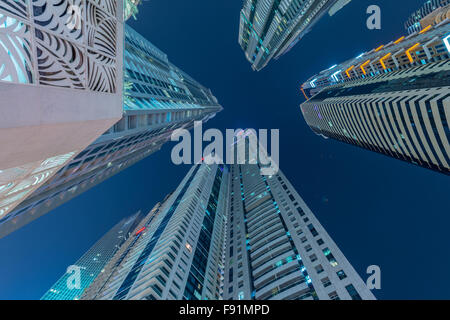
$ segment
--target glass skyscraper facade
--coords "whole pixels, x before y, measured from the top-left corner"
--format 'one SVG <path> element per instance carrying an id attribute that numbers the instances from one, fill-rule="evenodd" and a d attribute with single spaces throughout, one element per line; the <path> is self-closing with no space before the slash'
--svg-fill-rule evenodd
<path id="1" fill-rule="evenodd" d="M 253 70 L 259 71 L 265 67 L 272 58 L 278 58 L 292 48 L 313 26 L 327 11 L 331 15 L 335 13 L 345 5 L 351 1 L 347 0 L 245 0 L 240 16 L 239 39 L 239 43 L 245 53 L 247 59 L 252 65 Z"/>
<path id="2" fill-rule="evenodd" d="M 398 39 L 324 71 L 310 78 L 301 88 L 307 100 L 301 107 L 301 111 L 307 123 L 314 132 L 326 138 L 331 138 L 446 174 L 450 174 L 450 131 L 449 127 L 450 113 L 450 25 L 448 19 L 438 24 Z"/>
<path id="3" fill-rule="evenodd" d="M 281 172 L 271 176 L 261 176 L 260 166 L 255 164 L 225 166 L 200 164 L 192 167 L 177 189 L 161 203 L 157 205 L 136 229 L 135 234 L 110 261 L 99 276 L 85 292 L 82 299 L 190 300 L 220 299 L 249 300 L 288 299 L 292 300 L 341 299 L 374 299 L 373 295 L 314 215 Z"/>
<path id="4" fill-rule="evenodd" d="M 144 300 L 187 299 L 192 300 L 221 299 L 221 276 L 223 261 L 223 248 L 226 224 L 226 212 L 228 197 L 228 170 L 221 165 L 195 165 L 188 173 L 176 190 L 157 208 L 158 216 L 142 230 L 138 239 L 132 242 L 117 261 L 113 261 L 104 276 L 98 279 L 82 298 L 87 299 L 111 299 L 115 300 L 134 299 Z"/>
<path id="5" fill-rule="evenodd" d="M 160 149 L 163 144 L 169 140 L 173 131 L 179 128 L 191 129 L 195 121 L 207 121 L 223 109 L 210 91 L 171 63 L 166 55 L 130 27 L 126 25 L 125 29 L 123 118 L 84 150 L 65 164 L 58 172 L 9 214 L 0 219 L 0 238 L 76 196 Z"/>
<path id="6" fill-rule="evenodd" d="M 134 215 L 124 219 L 118 223 L 110 230 L 87 251 L 73 266 L 79 270 L 79 285 L 76 281 L 72 281 L 73 276 L 77 276 L 74 269 L 69 269 L 43 296 L 40 300 L 76 300 L 80 299 L 84 291 L 100 273 L 102 273 L 104 268 L 115 254 L 117 253 L 123 243 L 130 237 L 142 218 L 139 212 Z"/>

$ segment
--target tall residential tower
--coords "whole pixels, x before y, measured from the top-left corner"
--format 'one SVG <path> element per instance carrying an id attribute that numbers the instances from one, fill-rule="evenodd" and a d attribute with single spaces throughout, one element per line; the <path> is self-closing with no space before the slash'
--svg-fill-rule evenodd
<path id="1" fill-rule="evenodd" d="M 265 67 L 273 57 L 276 59 L 287 52 L 310 31 L 314 24 L 328 12 L 331 16 L 352 0 L 244 0 L 244 4 L 240 14 L 239 43 L 245 53 L 247 59 L 252 65 L 253 70 L 259 71 Z"/>
<path id="2" fill-rule="evenodd" d="M 63 167 L 119 120 L 122 114 L 123 52 L 123 39 L 122 0 L 63 0 L 59 1 L 41 0 L 0 0 L 0 7 L 0 219 L 11 216 L 11 212 L 25 199 L 42 186 Z"/>
<path id="3" fill-rule="evenodd" d="M 125 30 L 124 73 L 124 99 L 122 119 L 106 131 L 96 140 L 75 157 L 69 161 L 51 178 L 8 215 L 0 216 L 0 237 L 4 236 L 121 171 L 160 149 L 163 144 L 169 140 L 173 131 L 179 128 L 191 129 L 195 121 L 207 121 L 222 109 L 211 92 L 169 61 L 166 55 L 130 27 L 126 25 Z"/>
<path id="4" fill-rule="evenodd" d="M 243 300 L 319 300 L 340 299 L 347 300 L 374 299 L 373 295 L 311 211 L 286 178 L 280 171 L 274 176 L 262 176 L 258 165 L 232 165 L 230 171 L 230 178 L 226 252 L 226 258 L 224 288 L 224 299 Z"/>
<path id="5" fill-rule="evenodd" d="M 282 173 L 271 176 L 262 176 L 259 165 L 254 164 L 225 166 L 201 164 L 193 167 L 173 194 L 154 210 L 158 211 L 157 218 L 139 227 L 139 235 L 128 241 L 105 268 L 103 272 L 85 292 L 81 299 L 179 299 L 195 300 L 212 299 L 259 300 L 272 299 L 374 299 L 373 295 L 336 245 Z"/>
<path id="6" fill-rule="evenodd" d="M 434 25 L 439 23 L 447 18 L 450 18 L 450 0 L 427 0 L 422 7 L 413 13 L 408 19 L 405 23 L 405 27 L 409 35 L 416 32 L 420 32 L 429 25 Z"/>
<path id="7" fill-rule="evenodd" d="M 228 188 L 229 174 L 227 169 L 218 165 L 197 165 L 192 168 L 172 195 L 158 208 L 159 212 L 157 218 L 147 225 L 137 240 L 130 244 L 119 260 L 112 263 L 108 270 L 109 274 L 105 275 L 93 284 L 93 288 L 86 291 L 82 299 L 111 299 L 116 300 L 135 299 L 158 300 L 162 299 L 177 300 L 186 299 L 190 300 L 217 299 L 221 298 L 221 273 L 223 269 L 223 248 L 226 224 L 226 211 L 228 200 Z"/>
<path id="8" fill-rule="evenodd" d="M 400 38 L 326 70 L 310 78 L 301 88 L 307 100 L 301 107 L 302 114 L 312 130 L 319 135 L 351 144 L 446 174 L 450 174 L 450 131 L 449 127 L 450 113 L 450 20 L 446 19 L 435 25 L 430 25 L 405 37 Z"/>
<path id="9" fill-rule="evenodd" d="M 123 243 L 130 237 L 142 218 L 139 212 L 134 215 L 124 219 L 118 223 L 110 230 L 87 251 L 73 266 L 69 267 L 67 272 L 44 294 L 41 300 L 76 300 L 80 299 L 85 289 L 90 286 L 93 280 L 103 272 L 104 268 L 115 255 L 118 251 Z M 79 275 L 79 279 L 73 278 Z"/>

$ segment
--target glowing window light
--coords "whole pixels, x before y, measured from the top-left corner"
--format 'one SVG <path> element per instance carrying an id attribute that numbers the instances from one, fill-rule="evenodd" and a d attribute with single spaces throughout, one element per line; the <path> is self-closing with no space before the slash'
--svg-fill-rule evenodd
<path id="1" fill-rule="evenodd" d="M 361 65 L 360 67 L 364 75 L 368 74 L 367 73 L 364 68 L 366 66 L 372 61 L 370 59 L 368 60 Z"/>
<path id="2" fill-rule="evenodd" d="M 419 34 L 422 34 L 430 30 L 432 27 L 433 26 L 429 25 L 428 26 L 419 32 Z"/>
<path id="3" fill-rule="evenodd" d="M 327 70 L 331 70 L 335 68 L 336 67 L 338 66 L 336 64 L 334 65 Z"/>
<path id="4" fill-rule="evenodd" d="M 349 72 L 356 66 L 352 65 L 351 67 L 346 70 L 346 75 L 347 73 L 348 78 L 352 78 L 351 77 Z"/>
<path id="5" fill-rule="evenodd" d="M 404 36 L 400 38 L 395 41 L 394 44 L 398 44 L 399 43 L 405 39 L 405 36 Z"/>
<path id="6" fill-rule="evenodd" d="M 331 75 L 333 76 L 330 77 L 334 78 L 338 83 L 339 80 L 337 76 L 337 74 L 338 74 L 342 71 L 340 70 L 338 71 Z"/>
<path id="7" fill-rule="evenodd" d="M 386 59 L 390 57 L 391 55 L 391 53 L 388 53 L 388 54 L 381 58 L 380 61 L 381 64 L 384 70 L 386 70 L 387 69 L 385 64 L 384 61 Z"/>
<path id="8" fill-rule="evenodd" d="M 384 46 L 385 45 L 382 45 L 376 49 L 375 48 L 375 52 L 377 52 L 381 50 Z"/>
<path id="9" fill-rule="evenodd" d="M 316 87 L 315 83 L 317 80 L 317 78 L 313 80 L 310 82 L 311 87 L 314 88 Z"/>
<path id="10" fill-rule="evenodd" d="M 450 35 L 447 35 L 443 40 L 449 53 L 450 53 Z"/>
<path id="11" fill-rule="evenodd" d="M 411 50 L 412 51 L 419 47 L 420 45 L 420 43 L 417 43 L 406 51 L 406 54 L 408 58 L 411 63 L 414 63 L 414 60 L 411 54 Z"/>

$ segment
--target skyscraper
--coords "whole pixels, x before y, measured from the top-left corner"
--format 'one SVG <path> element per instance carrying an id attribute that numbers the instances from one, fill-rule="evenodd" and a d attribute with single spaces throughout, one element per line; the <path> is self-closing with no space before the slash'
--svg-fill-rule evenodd
<path id="1" fill-rule="evenodd" d="M 122 261 L 127 257 L 130 250 L 134 248 L 136 243 L 149 227 L 159 214 L 161 207 L 170 196 L 170 194 L 161 202 L 156 204 L 150 212 L 142 218 L 137 226 L 130 236 L 123 243 L 115 254 L 105 266 L 103 270 L 85 290 L 80 298 L 85 300 L 85 297 L 90 297 L 90 299 L 94 299 L 97 295 L 100 292 L 104 289 L 105 285 L 109 283 L 110 279 L 121 265 Z"/>
<path id="2" fill-rule="evenodd" d="M 342 253 L 282 173 L 267 177 L 261 174 L 259 165 L 254 164 L 225 166 L 201 164 L 192 168 L 173 194 L 157 207 L 158 215 L 149 225 L 140 228 L 140 235 L 122 247 L 103 272 L 86 291 L 81 299 L 184 299 L 191 300 L 216 299 L 257 300 L 272 299 L 375 299 L 372 294 Z"/>
<path id="3" fill-rule="evenodd" d="M 253 70 L 259 71 L 265 67 L 273 57 L 276 59 L 290 50 L 300 39 L 304 37 L 325 13 L 334 14 L 352 0 L 245 0 L 240 16 L 239 39 L 239 43 L 245 53 L 247 59 L 252 65 Z"/>
<path id="4" fill-rule="evenodd" d="M 230 171 L 230 197 L 227 230 L 226 259 L 224 289 L 224 299 L 243 300 L 281 300 L 342 299 L 347 300 L 374 299 L 373 295 L 299 195 L 281 172 L 273 176 L 261 176 L 259 165 L 232 165 Z"/>
<path id="5" fill-rule="evenodd" d="M 424 5 L 412 14 L 405 23 L 405 27 L 409 35 L 418 32 L 419 32 L 425 28 L 429 25 L 434 25 L 439 23 L 447 18 L 450 18 L 450 0 L 426 0 Z"/>
<path id="6" fill-rule="evenodd" d="M 141 2 L 141 0 L 126 0 L 124 3 L 124 20 L 127 20 L 132 17 L 135 17 L 138 12 L 138 6 Z"/>
<path id="7" fill-rule="evenodd" d="M 433 26 L 429 26 L 420 31 L 398 39 L 324 71 L 310 78 L 301 88 L 307 100 L 301 107 L 304 118 L 314 132 L 326 138 L 332 138 L 446 174 L 450 174 L 450 131 L 449 127 L 450 115 L 450 24 L 448 19 Z"/>
<path id="8" fill-rule="evenodd" d="M 183 128 L 190 129 L 195 121 L 207 121 L 222 109 L 211 92 L 181 70 L 170 63 L 166 55 L 130 27 L 126 25 L 125 30 L 124 75 L 124 102 L 122 119 L 109 129 L 100 137 L 70 161 L 50 179 L 8 215 L 0 219 L 0 237 L 4 236 L 110 177 L 160 149 L 163 144 L 169 140 L 174 129 Z"/>
<path id="9" fill-rule="evenodd" d="M 73 265 L 73 269 L 69 269 L 43 296 L 40 300 L 79 300 L 84 291 L 99 274 L 102 273 L 105 266 L 116 253 L 124 242 L 131 236 L 131 232 L 136 228 L 142 218 L 139 212 L 130 217 L 125 218 L 118 223 L 99 240 Z M 71 277 L 75 276 L 79 270 L 79 283 L 73 282 Z"/>
<path id="10" fill-rule="evenodd" d="M 1 0 L 0 5 L 0 154 L 0 219 L 6 217 L 18 205 L 104 132 L 121 118 L 122 111 L 122 83 L 123 39 L 122 0 L 93 1 L 67 0 L 56 1 L 44 0 Z"/>
<path id="11" fill-rule="evenodd" d="M 226 210 L 228 198 L 228 170 L 222 166 L 216 165 L 197 165 L 192 168 L 176 190 L 161 206 L 157 217 L 142 233 L 139 239 L 130 245 L 125 255 L 114 268 L 110 268 L 109 280 L 106 284 L 103 278 L 99 280 L 101 285 L 94 282 L 95 290 L 88 290 L 83 299 L 144 299 L 151 300 L 167 299 L 171 300 L 178 299 L 219 299 L 221 295 L 221 268 L 226 222 Z"/>

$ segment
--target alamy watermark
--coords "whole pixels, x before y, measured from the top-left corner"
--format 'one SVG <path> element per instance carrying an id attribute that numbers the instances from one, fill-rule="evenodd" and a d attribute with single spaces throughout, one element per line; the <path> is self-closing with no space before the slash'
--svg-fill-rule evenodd
<path id="1" fill-rule="evenodd" d="M 369 290 L 373 290 L 375 289 L 380 290 L 381 288 L 381 268 L 376 265 L 372 265 L 367 268 L 366 273 L 370 275 L 366 282 L 366 285 Z"/>
<path id="2" fill-rule="evenodd" d="M 194 124 L 194 136 L 192 139 L 190 131 L 183 129 L 177 129 L 172 134 L 171 141 L 180 142 L 173 147 L 171 155 L 172 162 L 177 165 L 182 164 L 197 164 L 201 163 L 212 164 L 259 164 L 261 174 L 269 176 L 277 173 L 279 169 L 279 129 L 274 129 L 270 130 L 271 154 L 267 154 L 268 138 L 268 129 L 260 129 L 257 131 L 253 129 L 226 129 L 225 140 L 221 131 L 217 129 L 208 129 L 203 134 L 202 122 L 197 120 Z M 210 143 L 203 148 L 203 142 L 208 142 Z M 192 150 L 192 142 L 193 144 L 193 153 Z"/>
<path id="3" fill-rule="evenodd" d="M 366 24 L 368 29 L 371 30 L 380 30 L 381 28 L 381 8 L 376 5 L 372 5 L 367 8 L 367 9 L 366 13 L 370 15 L 367 20 Z"/>
<path id="4" fill-rule="evenodd" d="M 77 289 L 81 289 L 81 267 L 74 265 L 70 265 L 67 269 L 66 273 L 70 275 L 67 278 L 66 284 L 68 289 L 71 290 Z"/>

